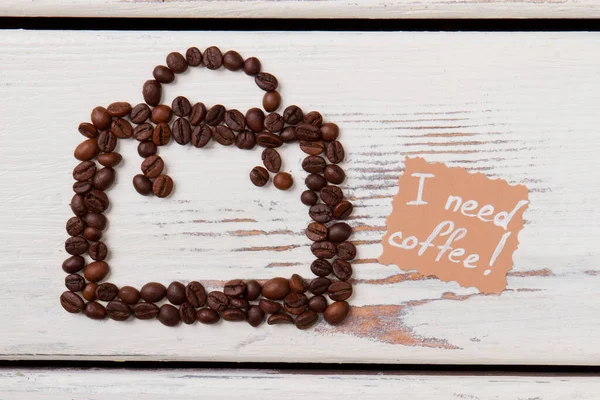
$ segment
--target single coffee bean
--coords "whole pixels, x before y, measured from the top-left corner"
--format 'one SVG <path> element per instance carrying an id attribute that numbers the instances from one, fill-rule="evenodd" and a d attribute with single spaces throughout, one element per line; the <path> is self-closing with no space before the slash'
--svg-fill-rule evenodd
<path id="1" fill-rule="evenodd" d="M 142 157 L 146 158 L 150 156 L 155 155 L 157 151 L 157 147 L 154 143 L 150 141 L 145 141 L 147 142 L 139 142 L 137 150 L 139 155 Z"/>
<path id="2" fill-rule="evenodd" d="M 339 135 L 339 128 L 337 124 L 333 123 L 325 123 L 320 127 L 321 135 L 324 141 L 329 142 L 333 141 L 337 139 Z"/>
<path id="3" fill-rule="evenodd" d="M 281 137 L 273 133 L 267 132 L 266 131 L 256 135 L 257 144 L 263 147 L 270 148 L 274 148 L 282 146 L 283 142 L 281 139 Z"/>
<path id="4" fill-rule="evenodd" d="M 322 223 L 326 223 L 332 221 L 333 213 L 331 207 L 324 204 L 317 204 L 310 207 L 309 211 L 309 215 L 314 221 Z"/>
<path id="5" fill-rule="evenodd" d="M 316 193 L 315 192 L 310 190 L 305 190 L 301 195 L 301 201 L 304 205 L 311 206 L 315 205 L 318 201 L 318 197 Z"/>
<path id="6" fill-rule="evenodd" d="M 133 137 L 137 140 L 141 142 L 144 142 L 152 139 L 154 128 L 150 123 L 143 123 L 134 128 L 133 135 Z"/>
<path id="7" fill-rule="evenodd" d="M 333 263 L 333 271 L 335 275 L 338 279 L 342 281 L 346 281 L 350 279 L 353 273 L 352 269 L 351 264 L 344 260 L 340 259 L 336 259 Z"/>
<path id="8" fill-rule="evenodd" d="M 97 137 L 98 133 L 97 129 L 94 125 L 90 123 L 84 122 L 79 125 L 78 130 L 82 135 L 88 138 L 92 139 Z"/>
<path id="9" fill-rule="evenodd" d="M 97 301 L 93 301 L 87 303 L 84 310 L 84 313 L 88 318 L 96 320 L 103 320 L 106 316 L 106 310 L 104 306 L 99 303 L 95 302 Z"/>
<path id="10" fill-rule="evenodd" d="M 289 173 L 285 172 L 280 172 L 275 175 L 275 176 L 273 180 L 274 185 L 277 189 L 282 190 L 286 190 L 290 189 L 293 185 L 293 179 L 291 175 Z"/>
<path id="11" fill-rule="evenodd" d="M 251 171 L 249 176 L 251 181 L 255 186 L 259 186 L 260 187 L 266 185 L 269 179 L 269 175 L 268 171 L 264 168 L 259 166 L 255 166 Z"/>
<path id="12" fill-rule="evenodd" d="M 328 305 L 327 301 L 325 297 L 321 295 L 317 295 L 319 296 L 314 296 L 309 299 L 308 306 L 309 309 L 317 313 L 322 313 L 326 310 Z"/>
<path id="13" fill-rule="evenodd" d="M 105 167 L 97 171 L 97 172 L 93 178 L 92 181 L 94 188 L 103 191 L 111 187 L 115 180 L 115 173 L 114 169 L 109 167 Z"/>
<path id="14" fill-rule="evenodd" d="M 246 59 L 244 63 L 244 68 L 243 66 L 244 72 L 248 75 L 253 76 L 257 74 L 261 71 L 261 64 L 258 58 L 254 57 L 249 57 L 251 58 Z"/>
<path id="15" fill-rule="evenodd" d="M 172 111 L 170 107 L 164 104 L 160 104 L 152 109 L 151 117 L 151 121 L 157 124 L 164 122 L 169 122 L 172 117 Z"/>
<path id="16" fill-rule="evenodd" d="M 196 323 L 197 313 L 195 309 L 190 303 L 184 302 L 179 308 L 179 315 L 182 322 L 188 325 L 193 324 L 195 321 Z"/>
<path id="17" fill-rule="evenodd" d="M 316 259 L 311 265 L 311 271 L 317 276 L 321 277 L 325 277 L 330 274 L 333 270 L 332 266 L 327 260 L 323 259 Z"/>
<path id="18" fill-rule="evenodd" d="M 216 311 L 222 311 L 226 309 L 229 305 L 229 299 L 223 292 L 217 291 L 213 291 L 208 294 L 207 303 L 210 308 Z"/>
<path id="19" fill-rule="evenodd" d="M 247 300 L 252 301 L 258 299 L 261 294 L 262 288 L 261 284 L 255 280 L 251 280 L 247 282 L 246 283 L 246 290 L 244 294 L 244 298 Z"/>
<path id="20" fill-rule="evenodd" d="M 281 138 L 284 143 L 289 143 L 293 142 L 297 140 L 296 133 L 296 127 L 294 126 L 289 126 L 284 128 L 280 135 Z"/>
<path id="21" fill-rule="evenodd" d="M 93 109 L 91 113 L 91 121 L 94 126 L 100 130 L 108 129 L 112 120 L 112 119 L 108 112 L 104 107 L 98 106 Z"/>
<path id="22" fill-rule="evenodd" d="M 173 138 L 178 144 L 183 145 L 187 145 L 191 140 L 191 134 L 192 128 L 187 119 L 183 118 L 177 118 L 173 124 L 172 130 L 172 134 Z"/>
<path id="23" fill-rule="evenodd" d="M 140 299 L 140 293 L 136 288 L 129 286 L 124 286 L 119 289 L 118 296 L 124 303 L 132 305 L 138 303 Z"/>
<path id="24" fill-rule="evenodd" d="M 88 242 L 85 238 L 78 236 L 74 237 L 69 237 L 65 242 L 65 249 L 69 254 L 74 255 L 82 255 L 87 251 L 89 246 Z"/>
<path id="25" fill-rule="evenodd" d="M 84 308 L 84 303 L 80 296 L 70 291 L 66 291 L 61 295 L 60 300 L 61 305 L 67 312 L 72 313 L 80 313 Z"/>
<path id="26" fill-rule="evenodd" d="M 343 200 L 343 192 L 338 186 L 329 185 L 320 190 L 320 194 L 321 200 L 326 204 L 330 206 L 335 206 Z M 335 216 L 335 207 L 334 209 L 334 218 Z"/>
<path id="27" fill-rule="evenodd" d="M 311 222 L 305 230 L 305 235 L 311 240 L 315 242 L 327 240 L 328 234 L 328 227 L 323 224 L 316 222 Z"/>
<path id="28" fill-rule="evenodd" d="M 276 173 L 280 171 L 281 165 L 281 158 L 278 152 L 274 149 L 270 148 L 266 148 L 262 153 L 262 158 L 264 166 L 271 172 Z"/>
<path id="29" fill-rule="evenodd" d="M 207 111 L 205 105 L 200 102 L 195 104 L 192 108 L 190 115 L 190 121 L 191 125 L 196 126 L 200 124 L 200 123 L 204 121 Z"/>
<path id="30" fill-rule="evenodd" d="M 321 258 L 326 259 L 333 258 L 336 254 L 336 247 L 332 242 L 328 241 L 324 241 L 320 242 L 316 242 L 311 245 L 311 251 L 317 258 Z M 329 236 L 331 240 L 331 228 L 330 230 Z"/>
<path id="31" fill-rule="evenodd" d="M 296 137 L 301 141 L 307 141 L 312 142 L 321 140 L 321 136 L 320 132 L 318 128 L 312 125 L 307 123 L 300 124 L 296 128 Z"/>
<path id="32" fill-rule="evenodd" d="M 281 103 L 281 96 L 279 92 L 277 91 L 270 91 L 265 93 L 263 97 L 263 107 L 267 112 L 271 112 L 276 111 L 279 107 Z"/>
<path id="33" fill-rule="evenodd" d="M 74 169 L 72 174 L 74 179 L 78 181 L 86 181 L 90 179 L 95 175 L 96 171 L 96 164 L 92 161 L 83 161 L 77 165 Z"/>
<path id="34" fill-rule="evenodd" d="M 118 294 L 118 290 L 117 286 L 111 283 L 103 283 L 97 286 L 96 293 L 96 299 L 103 301 L 110 301 L 116 298 Z"/>
<path id="35" fill-rule="evenodd" d="M 259 88 L 265 91 L 272 91 L 276 90 L 278 86 L 278 82 L 275 76 L 269 73 L 261 72 L 255 76 L 255 82 Z"/>
<path id="36" fill-rule="evenodd" d="M 324 313 L 324 317 L 327 322 L 332 325 L 336 325 L 342 322 L 346 318 L 350 311 L 350 307 L 348 303 L 344 301 L 336 301 L 327 307 Z"/>
<path id="37" fill-rule="evenodd" d="M 274 314 L 279 313 L 282 307 L 282 305 L 278 302 L 265 299 L 260 299 L 259 304 L 259 308 L 264 312 L 267 314 Z"/>
<path id="38" fill-rule="evenodd" d="M 301 314 L 296 318 L 295 324 L 298 329 L 304 330 L 309 328 L 313 326 L 318 320 L 318 314 L 313 311 L 308 311 Z"/>
<path id="39" fill-rule="evenodd" d="M 173 114 L 179 117 L 187 117 L 191 112 L 192 107 L 191 104 L 187 98 L 183 96 L 177 96 L 172 102 L 171 106 Z"/>
<path id="40" fill-rule="evenodd" d="M 133 123 L 138 124 L 144 123 L 144 122 L 148 120 L 149 117 L 151 112 L 150 109 L 147 104 L 143 103 L 140 103 L 135 106 L 132 110 L 130 114 L 130 118 Z"/>
<path id="41" fill-rule="evenodd" d="M 352 285 L 347 282 L 334 282 L 329 286 L 328 290 L 328 294 L 331 300 L 336 301 L 343 301 L 351 297 L 352 293 Z"/>
<path id="42" fill-rule="evenodd" d="M 148 105 L 153 106 L 157 106 L 160 102 L 162 95 L 162 87 L 160 83 L 156 80 L 149 80 L 144 83 L 142 93 L 145 101 Z"/>
<path id="43" fill-rule="evenodd" d="M 287 307 L 291 308 L 295 308 L 306 307 L 308 300 L 307 296 L 301 293 L 291 292 L 284 299 L 284 305 Z"/>
<path id="44" fill-rule="evenodd" d="M 304 117 L 304 115 L 302 109 L 295 105 L 289 105 L 284 111 L 283 115 L 284 121 L 288 124 L 292 125 L 296 125 L 303 121 Z"/>
<path id="45" fill-rule="evenodd" d="M 90 263 L 85 266 L 84 271 L 84 276 L 87 281 L 93 282 L 97 282 L 101 281 L 108 275 L 109 271 L 109 267 L 107 263 L 103 261 L 96 261 Z"/>
<path id="46" fill-rule="evenodd" d="M 308 175 L 305 179 L 305 184 L 308 189 L 315 191 L 319 191 L 326 186 L 327 186 L 327 181 L 322 175 L 313 173 Z"/>
<path id="47" fill-rule="evenodd" d="M 73 190 L 76 194 L 84 194 L 88 192 L 93 189 L 93 185 L 91 181 L 86 181 L 82 182 L 74 182 L 72 186 Z M 107 153 L 110 154 L 112 153 Z"/>
<path id="48" fill-rule="evenodd" d="M 204 308 L 197 311 L 197 320 L 202 323 L 205 324 L 213 324 L 217 323 L 220 319 L 220 316 L 218 312 L 209 308 Z"/>
<path id="49" fill-rule="evenodd" d="M 126 102 L 113 102 L 107 107 L 107 111 L 111 117 L 115 117 L 120 118 L 125 117 L 129 115 L 132 109 L 130 103 Z"/>
<path id="50" fill-rule="evenodd" d="M 132 312 L 129 306 L 123 302 L 118 300 L 114 300 L 109 302 L 106 307 L 106 312 L 109 318 L 118 321 L 124 321 L 130 318 Z"/>
<path id="51" fill-rule="evenodd" d="M 331 183 L 336 184 L 341 184 L 345 179 L 345 173 L 342 168 L 334 164 L 330 164 L 325 168 L 324 173 L 325 179 Z"/>
<path id="52" fill-rule="evenodd" d="M 290 288 L 288 279 L 280 277 L 276 277 L 271 279 L 264 283 L 262 291 L 262 295 L 266 298 L 272 300 L 280 300 L 284 298 L 290 292 Z"/>
<path id="53" fill-rule="evenodd" d="M 322 173 L 327 165 L 326 161 L 320 156 L 307 156 L 302 162 L 302 167 L 306 172 L 313 173 Z"/>
<path id="54" fill-rule="evenodd" d="M 344 242 L 349 238 L 352 233 L 352 228 L 347 224 L 342 222 L 338 223 L 332 225 L 329 229 L 329 240 L 333 242 Z"/>
<path id="55" fill-rule="evenodd" d="M 75 215 L 79 216 L 83 216 L 87 214 L 87 209 L 85 205 L 85 197 L 82 195 L 77 194 L 72 197 L 70 204 L 70 206 Z"/>
<path id="56" fill-rule="evenodd" d="M 94 189 L 85 195 L 84 201 L 85 207 L 91 212 L 97 213 L 101 213 L 105 211 L 109 206 L 109 201 L 107 195 L 103 192 L 99 190 Z"/>
<path id="57" fill-rule="evenodd" d="M 230 109 L 232 110 L 227 110 L 224 117 L 224 121 L 232 130 L 237 132 L 242 131 L 245 127 L 245 117 L 240 111 L 235 109 Z"/>
<path id="58" fill-rule="evenodd" d="M 77 274 L 71 274 L 66 276 L 65 281 L 65 285 L 67 289 L 73 292 L 78 292 L 84 290 L 86 284 L 85 280 L 81 275 Z"/>
<path id="59" fill-rule="evenodd" d="M 105 130 L 100 133 L 97 139 L 99 149 L 103 152 L 108 153 L 112 152 L 116 147 L 118 138 L 109 130 Z"/>
<path id="60" fill-rule="evenodd" d="M 334 218 L 339 220 L 343 220 L 348 218 L 349 217 L 353 210 L 353 205 L 349 201 L 343 200 L 336 205 L 333 211 Z"/>
<path id="61" fill-rule="evenodd" d="M 224 294 L 228 296 L 237 297 L 241 296 L 244 294 L 246 287 L 245 283 L 240 279 L 236 279 L 227 282 L 224 287 Z"/>
<path id="62" fill-rule="evenodd" d="M 74 155 L 75 158 L 81 161 L 88 161 L 93 159 L 99 154 L 100 150 L 96 139 L 89 139 L 82 142 L 75 148 Z"/>
<path id="63" fill-rule="evenodd" d="M 230 297 L 229 301 L 229 307 L 232 308 L 236 308 L 240 309 L 245 310 L 249 309 L 250 305 L 248 301 L 246 299 L 235 297 Z"/>
<path id="64" fill-rule="evenodd" d="M 153 155 L 148 157 L 142 162 L 141 167 L 143 174 L 149 178 L 155 178 L 159 176 L 162 172 L 164 168 L 164 163 L 161 157 L 156 155 Z"/>
<path id="65" fill-rule="evenodd" d="M 224 121 L 224 118 L 226 110 L 223 105 L 217 104 L 210 108 L 206 113 L 205 120 L 208 125 L 215 126 L 219 124 Z"/>
<path id="66" fill-rule="evenodd" d="M 292 292 L 303 293 L 307 291 L 308 289 L 308 284 L 304 278 L 297 274 L 293 274 L 290 279 L 290 288 Z"/>
<path id="67" fill-rule="evenodd" d="M 157 197 L 162 198 L 168 197 L 172 193 L 173 187 L 173 180 L 167 175 L 160 175 L 154 182 L 152 188 L 153 192 Z"/>
<path id="68" fill-rule="evenodd" d="M 293 315 L 299 315 L 305 312 L 307 307 L 306 305 L 298 307 L 290 307 L 286 305 L 284 307 L 285 312 L 286 312 Z"/>
<path id="69" fill-rule="evenodd" d="M 224 125 L 220 125 L 213 128 L 212 135 L 215 140 L 220 144 L 224 146 L 229 146 L 233 144 L 236 140 L 234 132 L 228 127 Z"/>
<path id="70" fill-rule="evenodd" d="M 122 158 L 121 154 L 114 152 L 110 152 L 112 153 L 105 153 L 98 156 L 97 161 L 102 165 L 105 167 L 115 167 L 121 162 Z"/>
<path id="71" fill-rule="evenodd" d="M 141 288 L 140 293 L 141 298 L 145 301 L 151 303 L 159 302 L 166 296 L 167 290 L 165 286 L 159 283 L 155 282 L 151 282 L 146 284 Z"/>
<path id="72" fill-rule="evenodd" d="M 345 154 L 344 149 L 342 145 L 339 141 L 334 141 L 327 144 L 326 149 L 326 156 L 330 162 L 336 164 L 341 162 L 344 158 Z"/>
<path id="73" fill-rule="evenodd" d="M 75 273 L 81 270 L 82 270 L 85 265 L 85 260 L 82 256 L 78 255 L 73 255 L 65 260 L 62 265 L 62 269 L 67 273 Z"/>
<path id="74" fill-rule="evenodd" d="M 164 83 L 167 84 L 172 83 L 175 79 L 175 75 L 173 71 L 166 66 L 162 65 L 157 65 L 153 70 L 153 75 L 154 79 L 160 83 Z"/>
<path id="75" fill-rule="evenodd" d="M 204 51 L 203 58 L 203 63 L 208 69 L 215 70 L 221 67 L 223 63 L 223 57 L 221 52 L 219 48 L 215 46 L 211 46 Z"/>
<path id="76" fill-rule="evenodd" d="M 294 322 L 291 316 L 287 314 L 283 313 L 277 313 L 279 314 L 274 314 L 270 316 L 267 320 L 268 325 L 289 324 L 293 324 Z"/>
<path id="77" fill-rule="evenodd" d="M 133 129 L 131 125 L 126 119 L 119 118 L 112 121 L 110 131 L 118 138 L 124 139 L 132 137 L 133 133 Z"/>
<path id="78" fill-rule="evenodd" d="M 245 119 L 247 127 L 251 130 L 255 132 L 261 132 L 264 128 L 264 119 L 265 117 L 263 111 L 258 108 L 250 108 L 246 113 Z"/>
<path id="79" fill-rule="evenodd" d="M 200 283 L 196 281 L 192 281 L 186 286 L 185 293 L 187 301 L 195 308 L 203 307 L 206 303 L 207 299 L 207 295 L 204 286 Z"/>
<path id="80" fill-rule="evenodd" d="M 167 66 L 175 73 L 182 73 L 186 71 L 188 67 L 188 63 L 182 54 L 177 52 L 172 52 L 168 54 L 166 60 Z"/>
<path id="81" fill-rule="evenodd" d="M 168 124 L 163 122 L 156 125 L 153 131 L 152 136 L 152 140 L 156 146 L 162 146 L 168 144 L 170 140 L 171 136 L 171 130 Z"/>
<path id="82" fill-rule="evenodd" d="M 310 111 L 312 112 L 307 113 L 304 118 L 304 122 L 319 128 L 321 127 L 323 120 L 322 116 L 319 112 L 315 111 Z"/>
<path id="83" fill-rule="evenodd" d="M 191 144 L 197 148 L 201 148 L 207 145 L 212 137 L 212 129 L 208 125 L 202 124 L 197 126 L 192 130 L 191 135 Z"/>
<path id="84" fill-rule="evenodd" d="M 238 52 L 231 50 L 226 52 L 223 56 L 223 64 L 225 68 L 231 71 L 237 71 L 243 68 L 244 64 L 244 60 Z"/>
<path id="85" fill-rule="evenodd" d="M 102 231 L 99 230 L 94 228 L 88 227 L 84 229 L 83 236 L 83 237 L 89 241 L 92 242 L 96 242 L 100 240 L 102 236 Z"/>
<path id="86" fill-rule="evenodd" d="M 202 62 L 202 54 L 200 50 L 196 47 L 191 47 L 187 49 L 186 54 L 186 60 L 189 66 L 199 66 Z"/>
<path id="87" fill-rule="evenodd" d="M 162 324 L 169 327 L 173 327 L 178 325 L 181 321 L 178 309 L 170 304 L 163 304 L 160 308 L 157 318 Z"/>
<path id="88" fill-rule="evenodd" d="M 149 178 L 141 174 L 139 174 L 133 177 L 133 185 L 135 189 L 139 194 L 144 195 L 148 195 L 153 192 L 152 191 L 152 187 L 153 185 Z"/>
<path id="89" fill-rule="evenodd" d="M 96 300 L 96 290 L 98 286 L 98 284 L 94 282 L 89 282 L 86 286 L 82 292 L 83 297 L 88 301 L 92 301 Z"/>
<path id="90" fill-rule="evenodd" d="M 67 233 L 71 236 L 77 236 L 81 234 L 84 230 L 85 228 L 85 224 L 82 218 L 75 216 L 69 219 L 66 224 L 66 229 Z"/>
<path id="91" fill-rule="evenodd" d="M 247 312 L 247 320 L 250 325 L 254 327 L 258 326 L 264 322 L 265 313 L 260 309 L 261 308 L 255 305 L 254 305 L 252 306 L 251 306 Z"/>
<path id="92" fill-rule="evenodd" d="M 100 230 L 104 230 L 105 229 L 107 224 L 107 220 L 105 216 L 101 214 L 95 213 L 89 213 L 85 215 L 84 219 L 87 225 L 87 226 L 95 228 Z"/>
<path id="93" fill-rule="evenodd" d="M 327 292 L 328 289 L 331 284 L 331 281 L 327 278 L 323 277 L 319 277 L 312 280 L 309 285 L 309 291 L 315 295 L 321 295 Z"/>
<path id="94" fill-rule="evenodd" d="M 256 144 L 256 136 L 254 132 L 248 130 L 244 130 L 238 134 L 236 138 L 236 146 L 241 149 L 249 150 L 254 148 Z"/>
<path id="95" fill-rule="evenodd" d="M 152 303 L 143 302 L 134 305 L 133 310 L 134 316 L 138 319 L 142 320 L 146 320 L 153 319 L 157 317 L 159 313 L 159 307 Z"/>
<path id="96" fill-rule="evenodd" d="M 245 312 L 240 309 L 234 308 L 229 308 L 221 312 L 223 320 L 235 322 L 238 321 L 244 321 L 246 318 Z"/>
<path id="97" fill-rule="evenodd" d="M 182 283 L 174 281 L 170 284 L 167 289 L 167 297 L 168 301 L 175 305 L 180 305 L 187 301 L 186 291 L 186 287 Z"/>
<path id="98" fill-rule="evenodd" d="M 306 141 L 302 141 L 301 140 L 300 145 L 301 150 L 307 154 L 312 155 L 316 155 L 322 154 L 325 148 L 323 141 L 316 141 L 312 142 Z"/>
<path id="99" fill-rule="evenodd" d="M 269 131 L 273 133 L 276 133 L 282 131 L 284 126 L 284 122 L 283 118 L 280 114 L 276 113 L 269 113 L 265 118 L 264 122 L 265 128 Z"/>

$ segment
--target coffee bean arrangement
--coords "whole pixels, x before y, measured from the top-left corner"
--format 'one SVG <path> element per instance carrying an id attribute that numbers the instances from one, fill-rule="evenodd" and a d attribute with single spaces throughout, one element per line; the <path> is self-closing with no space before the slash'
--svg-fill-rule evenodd
<path id="1" fill-rule="evenodd" d="M 195 323 L 214 324 L 222 320 L 234 322 L 245 321 L 255 328 L 266 320 L 268 325 L 293 324 L 300 330 L 316 325 L 322 313 L 325 321 L 333 325 L 342 324 L 350 310 L 347 300 L 353 295 L 351 262 L 356 256 L 356 248 L 349 240 L 353 229 L 345 222 L 354 210 L 339 186 L 345 179 L 345 172 L 338 164 L 345 160 L 344 148 L 338 139 L 339 129 L 335 123 L 323 122 L 323 116 L 315 110 L 307 113 L 295 105 L 288 106 L 280 115 L 281 98 L 276 77 L 262 70 L 260 61 L 254 57 L 245 59 L 235 51 L 223 52 L 213 45 L 202 52 L 196 47 L 189 48 L 184 55 L 175 51 L 166 57 L 166 65 L 155 66 L 152 79 L 144 83 L 142 93 L 145 102 L 132 106 L 126 102 L 115 102 L 106 107 L 98 106 L 91 111 L 91 122 L 80 123 L 78 130 L 86 139 L 75 148 L 74 155 L 79 162 L 73 171 L 73 195 L 70 206 L 74 214 L 65 224 L 69 237 L 65 242 L 65 250 L 70 256 L 63 263 L 66 290 L 60 297 L 61 306 L 70 313 L 81 313 L 93 320 L 157 319 L 166 326 Z M 290 278 L 278 277 L 265 281 L 235 279 L 227 282 L 221 290 L 207 291 L 201 282 L 172 282 L 168 286 L 152 281 L 138 289 L 131 286 L 119 287 L 105 280 L 109 275 L 108 248 L 102 237 L 107 227 L 106 213 L 110 204 L 107 192 L 115 181 L 115 169 L 123 158 L 116 150 L 120 140 L 132 138 L 138 141 L 138 152 L 141 158 L 141 173 L 133 177 L 132 185 L 140 195 L 167 198 L 174 190 L 174 180 L 164 173 L 165 161 L 158 154 L 159 148 L 173 142 L 183 146 L 206 147 L 211 141 L 247 151 L 262 146 L 261 163 L 250 170 L 249 179 L 255 186 L 267 186 L 271 181 L 277 189 L 288 190 L 295 184 L 292 175 L 282 170 L 282 158 L 276 149 L 287 143 L 297 143 L 306 155 L 301 166 L 308 174 L 304 181 L 307 188 L 300 196 L 311 220 L 304 233 L 313 242 L 310 249 L 315 258 L 310 268 L 315 278 L 308 280 L 295 273 Z M 209 107 L 200 102 L 193 104 L 183 96 L 176 97 L 170 105 L 161 104 L 162 85 L 174 82 L 176 76 L 195 66 L 215 70 L 223 67 L 231 71 L 242 71 L 253 78 L 260 89 L 264 90 L 263 109 L 251 108 L 245 113 L 216 104 Z"/>

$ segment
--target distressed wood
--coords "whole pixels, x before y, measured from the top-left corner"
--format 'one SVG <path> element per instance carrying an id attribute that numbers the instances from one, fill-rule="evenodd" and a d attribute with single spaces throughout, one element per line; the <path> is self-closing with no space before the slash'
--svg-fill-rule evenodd
<path id="1" fill-rule="evenodd" d="M 0 37 L 0 251 L 0 358 L 9 359 L 187 360 L 519 364 L 600 364 L 598 234 L 600 119 L 597 110 L 600 99 L 598 59 L 600 35 L 592 33 L 419 33 L 47 32 L 5 31 Z M 64 224 L 70 213 L 72 151 L 82 138 L 75 129 L 95 105 L 119 101 L 141 102 L 140 86 L 169 51 L 213 44 L 261 57 L 265 69 L 280 77 L 285 104 L 297 104 L 306 110 L 316 109 L 340 125 L 346 150 L 348 178 L 343 187 L 357 207 L 351 221 L 359 251 L 351 316 L 344 326 L 333 328 L 321 322 L 314 330 L 303 332 L 283 326 L 252 328 L 244 324 L 167 328 L 154 321 L 96 322 L 64 313 L 57 300 L 63 290 Z M 252 187 L 247 176 L 252 166 L 260 164 L 260 151 L 246 152 L 216 146 L 201 150 L 172 144 L 161 152 L 176 183 L 175 195 L 166 200 L 137 196 L 130 183 L 141 161 L 132 142 L 118 148 L 126 158 L 111 193 L 110 226 L 106 234 L 113 271 L 109 279 L 118 285 L 198 279 L 215 288 L 231 278 L 265 278 L 297 272 L 308 277 L 311 257 L 303 230 L 308 221 L 305 208 L 297 199 L 304 186 L 297 183 L 291 193 Z M 531 202 L 506 291 L 501 296 L 483 296 L 470 289 L 375 263 L 393 197 L 406 155 L 419 155 L 529 186 Z M 261 92 L 243 73 L 195 69 L 165 90 L 166 103 L 179 94 L 209 104 L 220 103 L 243 110 L 260 104 Z M 299 149 L 284 149 L 284 170 L 291 171 L 298 183 L 304 178 Z"/>

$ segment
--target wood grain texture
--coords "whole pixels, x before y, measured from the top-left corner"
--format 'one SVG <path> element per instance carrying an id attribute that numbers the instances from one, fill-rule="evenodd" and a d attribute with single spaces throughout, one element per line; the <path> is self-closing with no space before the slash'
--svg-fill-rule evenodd
<path id="1" fill-rule="evenodd" d="M 343 0 L 213 0 L 88 0 L 84 2 L 75 0 L 0 0 L 0 15 L 6 16 L 95 17 L 139 17 L 216 18 L 371 18 L 378 19 L 401 18 L 531 18 L 600 18 L 600 4 L 594 0 L 396 0 L 363 0 L 359 1 Z"/>
<path id="2" fill-rule="evenodd" d="M 600 277 L 598 239 L 600 192 L 599 134 L 600 72 L 597 66 L 600 35 L 591 33 L 401 33 L 45 32 L 5 31 L 0 37 L 0 279 L 0 357 L 6 359 L 55 359 L 381 362 L 404 363 L 600 364 Z M 310 332 L 281 326 L 253 328 L 244 324 L 167 328 L 153 321 L 95 322 L 63 312 L 57 300 L 63 289 L 64 225 L 70 213 L 72 151 L 82 138 L 75 129 L 95 105 L 119 101 L 141 102 L 140 86 L 169 51 L 213 44 L 261 57 L 265 69 L 278 75 L 285 104 L 297 104 L 306 110 L 316 109 L 341 126 L 348 178 L 343 187 L 357 207 L 350 222 L 358 230 L 352 238 L 359 243 L 351 315 L 346 324 L 335 329 L 322 322 Z M 297 200 L 303 185 L 297 184 L 290 193 L 252 187 L 247 176 L 252 166 L 260 164 L 260 151 L 248 152 L 213 146 L 209 150 L 171 145 L 161 151 L 177 184 L 171 199 L 141 198 L 129 183 L 140 167 L 134 143 L 123 143 L 118 150 L 126 157 L 111 193 L 110 226 L 106 234 L 113 271 L 109 280 L 117 284 L 139 285 L 148 281 L 201 280 L 213 288 L 232 278 L 265 278 L 297 272 L 310 277 L 308 242 L 302 232 L 308 221 L 305 207 Z M 506 291 L 499 296 L 487 295 L 375 262 L 406 155 L 418 155 L 528 186 L 531 202 Z M 166 103 L 179 94 L 209 104 L 219 103 L 244 110 L 260 104 L 261 91 L 243 74 L 195 69 L 164 90 Z M 283 151 L 284 169 L 302 182 L 301 151 L 288 147 Z"/>

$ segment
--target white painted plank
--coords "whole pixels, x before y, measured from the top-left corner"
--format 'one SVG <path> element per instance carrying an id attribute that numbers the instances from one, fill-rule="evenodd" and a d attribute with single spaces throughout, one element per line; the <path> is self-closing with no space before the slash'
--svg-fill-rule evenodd
<path id="1" fill-rule="evenodd" d="M 83 359 L 278 361 L 430 363 L 557 364 L 600 364 L 598 235 L 600 194 L 599 84 L 600 35 L 592 33 L 401 33 L 45 32 L 5 31 L 0 37 L 0 277 L 0 357 L 5 359 L 58 358 Z M 324 322 L 306 333 L 282 326 L 254 328 L 244 325 L 163 327 L 155 321 L 95 322 L 64 313 L 57 301 L 63 289 L 64 225 L 70 213 L 72 150 L 81 139 L 76 128 L 94 106 L 121 100 L 140 102 L 140 86 L 169 51 L 213 44 L 261 57 L 265 69 L 279 76 L 285 105 L 296 103 L 306 110 L 316 109 L 340 125 L 347 154 L 348 179 L 343 188 L 357 206 L 352 224 L 356 227 L 360 261 L 355 266 L 356 288 L 351 316 L 344 326 L 330 329 Z M 139 286 L 147 281 L 210 280 L 214 286 L 230 278 L 265 278 L 298 272 L 308 277 L 311 258 L 302 232 L 309 218 L 297 198 L 303 187 L 297 184 L 291 194 L 254 188 L 246 178 L 250 168 L 260 163 L 260 151 L 244 153 L 227 148 L 195 149 L 172 145 L 161 151 L 176 182 L 176 193 L 166 200 L 140 198 L 129 184 L 140 163 L 133 142 L 119 148 L 126 159 L 111 194 L 110 227 L 105 237 L 111 249 L 112 283 Z M 404 156 L 416 154 L 529 186 L 531 203 L 506 292 L 499 296 L 479 296 L 473 291 L 375 263 Z M 209 104 L 220 103 L 243 110 L 260 104 L 260 91 L 245 75 L 197 69 L 181 77 L 164 91 L 166 103 L 179 94 Z M 285 169 L 292 171 L 298 183 L 303 179 L 298 149 L 283 149 Z"/>

